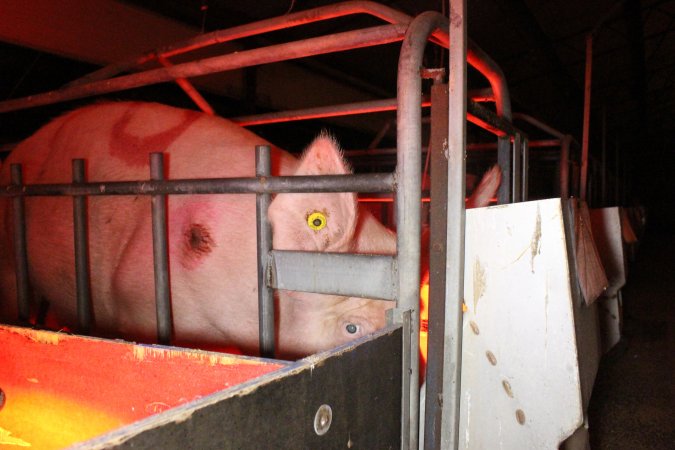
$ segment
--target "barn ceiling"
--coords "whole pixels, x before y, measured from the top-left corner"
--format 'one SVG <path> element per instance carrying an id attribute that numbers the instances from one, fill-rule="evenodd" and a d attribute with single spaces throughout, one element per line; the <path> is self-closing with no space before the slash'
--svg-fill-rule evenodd
<path id="1" fill-rule="evenodd" d="M 634 178 L 633 185 L 645 184 L 643 195 L 652 195 L 663 187 L 653 180 L 664 180 L 673 169 L 673 136 L 675 132 L 675 0 L 468 0 L 468 36 L 501 66 L 509 86 L 515 111 L 526 113 L 581 140 L 586 43 L 589 35 L 593 35 L 592 136 L 591 152 L 599 153 L 604 129 L 604 145 L 624 156 L 638 177 L 648 177 L 650 184 Z M 46 0 L 0 0 L 4 18 L 0 20 L 0 98 L 16 98 L 54 88 L 102 66 L 196 34 L 235 26 L 337 2 L 322 0 L 277 0 L 248 2 L 225 0 L 66 0 L 57 3 Z M 272 68 L 194 80 L 219 114 L 228 115 L 305 107 L 365 99 L 389 98 L 395 96 L 397 45 L 332 55 Z M 246 39 L 237 44 L 242 49 L 381 24 L 375 18 L 359 15 Z M 0 138 L 7 143 L 20 138 L 60 109 L 54 106 L 31 112 L 4 114 L 0 124 Z M 339 119 L 328 123 L 339 130 L 355 130 L 354 138 L 346 137 L 348 146 L 367 146 L 388 119 L 372 122 L 362 119 Z M 447 0 L 388 0 L 379 2 L 413 16 L 430 9 L 447 14 Z M 164 86 L 114 96 L 163 96 L 163 101 L 189 105 L 177 88 Z M 444 53 L 431 49 L 426 62 L 428 66 L 440 65 Z M 470 87 L 485 87 L 487 82 L 470 71 Z M 296 124 L 292 129 L 301 134 L 316 133 L 308 124 Z"/>

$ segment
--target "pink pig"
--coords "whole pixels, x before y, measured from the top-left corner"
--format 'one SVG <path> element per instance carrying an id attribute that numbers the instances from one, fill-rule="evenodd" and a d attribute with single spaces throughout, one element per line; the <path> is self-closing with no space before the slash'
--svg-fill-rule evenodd
<path id="1" fill-rule="evenodd" d="M 99 104 L 76 110 L 56 119 L 14 149 L 1 168 L 0 185 L 9 184 L 9 164 L 22 163 L 25 183 L 71 183 L 71 159 L 86 159 L 88 181 L 140 180 L 149 178 L 149 152 L 164 151 L 168 178 L 175 179 L 254 176 L 254 147 L 266 141 L 225 119 L 157 104 L 124 102 Z M 253 195 L 175 195 L 168 198 L 169 255 L 175 344 L 211 348 L 236 347 L 248 354 L 258 353 L 258 315 L 256 265 L 255 200 Z M 156 334 L 150 205 L 148 196 L 101 196 L 88 199 L 90 272 L 96 334 L 146 342 L 154 342 Z M 277 194 L 269 208 L 274 249 L 385 254 L 395 254 L 396 235 L 359 207 L 355 193 L 317 194 Z M 277 291 L 277 354 L 297 357 L 330 348 L 379 329 L 385 325 L 385 310 L 393 307 L 394 302 L 285 291 Z M 72 202 L 71 197 L 34 197 L 25 199 L 30 282 L 34 300 L 48 300 L 50 313 L 59 325 L 75 327 L 76 319 Z M 300 160 L 277 148 L 272 149 L 272 175 L 346 174 L 351 173 L 334 140 L 322 134 L 308 148 Z M 2 198 L 0 208 L 0 320 L 16 320 L 16 297 L 10 200 Z M 318 212 L 326 218 L 324 227 L 311 227 L 307 217 Z M 482 189 L 494 192 L 499 180 Z"/>

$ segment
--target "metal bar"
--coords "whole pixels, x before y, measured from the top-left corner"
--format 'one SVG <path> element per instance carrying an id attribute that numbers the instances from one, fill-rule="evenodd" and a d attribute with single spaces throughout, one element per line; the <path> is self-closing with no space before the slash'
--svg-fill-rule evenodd
<path id="1" fill-rule="evenodd" d="M 278 289 L 387 300 L 397 300 L 397 282 L 398 271 L 395 256 L 313 252 L 271 250 L 270 255 L 270 269 L 269 286 Z"/>
<path id="2" fill-rule="evenodd" d="M 447 246 L 448 168 L 448 159 L 445 146 L 449 135 L 448 103 L 449 95 L 447 85 L 433 85 L 431 91 L 432 98 L 430 151 L 431 157 L 431 185 L 430 234 L 429 265 L 428 333 L 427 360 L 424 429 L 424 448 L 428 450 L 440 448 L 442 406 L 437 400 L 442 393 L 445 322 L 445 306 Z"/>
<path id="3" fill-rule="evenodd" d="M 586 54 L 584 100 L 583 132 L 582 141 L 581 171 L 580 184 L 580 196 L 581 200 L 586 200 L 587 191 L 588 167 L 589 141 L 590 115 L 592 80 L 592 73 L 593 37 L 590 33 L 586 39 Z"/>
<path id="4" fill-rule="evenodd" d="M 467 120 L 496 135 L 502 137 L 506 137 L 511 136 L 518 132 L 518 131 L 509 120 L 504 117 L 494 113 L 476 102 L 472 101 L 468 101 L 467 106 Z"/>
<path id="5" fill-rule="evenodd" d="M 465 225 L 465 167 L 466 123 L 464 119 L 467 107 L 465 92 L 467 85 L 467 70 L 464 56 L 467 52 L 467 43 L 466 0 L 451 0 L 449 30 L 451 45 L 449 57 L 449 88 L 448 183 L 447 240 L 446 245 L 448 252 L 445 268 L 446 272 L 446 290 L 444 348 L 441 432 L 441 449 L 456 449 L 458 445 L 460 410 L 462 353 L 462 303 L 464 287 L 464 247 Z M 510 102 L 509 111 L 502 111 L 502 117 L 510 119 Z"/>
<path id="6" fill-rule="evenodd" d="M 78 332 L 85 334 L 90 334 L 92 325 L 92 315 L 91 294 L 89 272 L 89 257 L 87 227 L 87 201 L 86 196 L 73 196 L 74 244 L 77 303 Z M 82 159 L 74 159 L 72 162 L 72 179 L 74 184 L 83 183 L 85 180 L 85 161 Z"/>
<path id="7" fill-rule="evenodd" d="M 522 146 L 521 148 L 522 137 L 520 133 L 517 133 L 514 137 L 512 144 L 511 152 L 512 160 L 511 165 L 512 169 L 511 188 L 513 202 L 522 202 L 522 196 L 521 185 L 522 181 L 522 173 L 521 171 L 522 167 L 521 163 L 522 157 Z"/>
<path id="8" fill-rule="evenodd" d="M 563 139 L 564 135 L 563 133 L 533 117 L 527 114 L 521 113 L 513 113 L 513 120 L 517 119 L 522 120 L 549 134 L 554 137 L 559 139 Z"/>
<path id="9" fill-rule="evenodd" d="M 199 108 L 203 112 L 210 115 L 214 115 L 215 113 L 213 109 L 208 102 L 186 78 L 178 78 L 174 80 L 178 85 L 193 101 Z M 165 67 L 171 67 L 174 65 L 165 57 L 160 55 L 157 59 L 160 64 Z"/>
<path id="10" fill-rule="evenodd" d="M 512 157 L 511 153 L 512 149 L 510 138 L 506 137 L 499 137 L 497 141 L 497 153 L 498 163 L 502 172 L 502 181 L 499 188 L 497 196 L 498 197 L 497 204 L 505 204 L 510 203 L 514 200 L 512 188 L 513 178 L 513 174 Z"/>
<path id="11" fill-rule="evenodd" d="M 152 218 L 153 252 L 157 325 L 157 342 L 164 345 L 170 345 L 173 333 L 168 260 L 168 247 L 166 213 L 166 196 L 162 194 L 152 195 Z M 163 153 L 150 153 L 150 161 L 151 179 L 156 180 L 163 180 L 164 174 Z"/>
<path id="12" fill-rule="evenodd" d="M 521 145 L 522 153 L 521 164 L 522 162 L 521 174 L 521 178 L 522 182 L 521 187 L 521 197 L 522 201 L 528 201 L 529 197 L 529 142 L 527 138 L 523 135 Z"/>
<path id="13" fill-rule="evenodd" d="M 607 206 L 607 174 L 608 170 L 607 163 L 607 126 L 606 128 L 607 113 L 606 108 L 603 104 L 601 116 L 601 148 L 600 171 L 600 206 L 604 207 Z"/>
<path id="14" fill-rule="evenodd" d="M 18 318 L 19 322 L 28 322 L 30 314 L 29 288 L 26 230 L 25 209 L 23 197 L 15 197 L 12 202 L 13 211 L 13 230 L 14 250 L 17 294 Z M 14 187 L 21 189 L 23 183 L 22 168 L 20 164 L 11 164 L 10 168 L 11 172 L 11 182 Z"/>
<path id="15" fill-rule="evenodd" d="M 397 95 L 399 102 L 397 113 L 397 179 L 405 181 L 396 192 L 396 208 L 398 261 L 399 265 L 398 289 L 399 297 L 397 307 L 398 320 L 402 320 L 402 316 L 405 312 L 410 311 L 410 335 L 404 336 L 403 350 L 402 433 L 402 448 L 417 449 L 419 413 L 419 367 L 418 362 L 419 344 L 420 237 L 421 159 L 421 83 L 420 69 L 423 65 L 422 58 L 428 38 L 434 30 L 440 28 L 445 30 L 448 26 L 447 19 L 438 13 L 426 12 L 415 18 L 408 28 L 400 53 L 398 71 Z M 465 111 L 462 120 L 466 117 Z"/>
<path id="16" fill-rule="evenodd" d="M 534 148 L 558 147 L 562 145 L 562 141 L 557 139 L 551 139 L 549 140 L 541 140 L 529 141 L 528 148 Z M 497 142 L 485 142 L 483 143 L 477 143 L 467 144 L 467 151 L 497 150 Z M 348 152 L 345 153 L 349 154 Z"/>
<path id="17" fill-rule="evenodd" d="M 43 105 L 95 95 L 119 91 L 173 80 L 177 78 L 187 78 L 252 66 L 365 47 L 401 41 L 406 29 L 405 25 L 384 25 L 381 26 L 308 39 L 295 42 L 281 44 L 218 56 L 164 68 L 160 68 L 107 80 L 96 81 L 83 85 L 63 88 L 59 90 L 17 99 L 0 102 L 0 112 L 4 112 Z"/>
<path id="18" fill-rule="evenodd" d="M 274 293 L 272 287 L 268 287 L 268 278 L 269 254 L 272 249 L 272 230 L 268 218 L 268 210 L 271 200 L 271 195 L 266 193 L 256 195 L 256 216 L 258 283 L 259 333 L 259 350 L 261 356 L 273 358 L 275 353 L 275 316 Z M 260 145 L 255 148 L 256 177 L 266 177 L 271 175 L 271 148 L 267 145 Z"/>
<path id="19" fill-rule="evenodd" d="M 294 176 L 255 178 L 229 178 L 169 180 L 157 180 L 114 182 L 92 182 L 75 185 L 71 184 L 40 184 L 21 186 L 10 185 L 0 187 L 0 196 L 44 196 L 67 195 L 149 195 L 168 194 L 177 195 L 218 193 L 241 194 L 252 193 L 256 194 L 267 193 L 344 192 L 393 192 L 395 188 L 395 175 L 390 173 L 371 174 L 308 176 Z"/>
<path id="20" fill-rule="evenodd" d="M 282 16 L 276 17 L 199 35 L 191 39 L 159 48 L 135 58 L 107 66 L 70 83 L 69 87 L 109 78 L 124 72 L 132 71 L 139 66 L 160 57 L 170 57 L 207 47 L 248 37 L 325 20 L 362 13 L 374 16 L 390 23 L 408 24 L 412 18 L 407 15 L 389 7 L 370 1 L 350 1 L 297 12 Z"/>
<path id="21" fill-rule="evenodd" d="M 390 111 L 395 111 L 397 107 L 397 99 L 393 98 L 391 99 L 386 99 L 327 106 L 285 111 L 268 113 L 230 118 L 234 122 L 242 126 L 250 126 L 266 124 L 283 123 L 287 122 L 332 117 Z M 429 107 L 430 103 L 429 98 L 423 98 L 421 107 Z"/>

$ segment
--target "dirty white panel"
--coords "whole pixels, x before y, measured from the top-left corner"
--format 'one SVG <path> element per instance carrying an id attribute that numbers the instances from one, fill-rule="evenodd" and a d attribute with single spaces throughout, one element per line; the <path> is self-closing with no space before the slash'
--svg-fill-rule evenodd
<path id="1" fill-rule="evenodd" d="M 616 296 L 617 292 L 625 283 L 626 279 L 624 267 L 624 257 L 622 237 L 621 217 L 618 206 L 607 208 L 591 209 L 590 214 L 593 237 L 609 283 L 604 295 L 608 297 Z"/>
<path id="2" fill-rule="evenodd" d="M 466 217 L 465 301 L 467 308 L 464 317 L 460 433 L 460 448 L 473 449 L 557 449 L 559 443 L 574 432 L 583 422 L 580 376 L 575 333 L 573 297 L 579 301 L 578 292 L 572 289 L 570 264 L 574 264 L 568 252 L 561 200 L 548 200 L 469 210 Z"/>

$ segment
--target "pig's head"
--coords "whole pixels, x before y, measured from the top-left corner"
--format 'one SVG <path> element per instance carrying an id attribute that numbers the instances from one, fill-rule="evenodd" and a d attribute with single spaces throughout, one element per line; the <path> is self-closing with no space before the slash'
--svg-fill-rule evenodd
<path id="1" fill-rule="evenodd" d="M 315 194 L 278 194 L 270 205 L 269 217 L 273 230 L 273 248 L 280 250 L 288 250 L 338 252 L 359 252 L 363 233 L 387 234 L 384 236 L 373 236 L 373 241 L 386 240 L 389 247 L 379 253 L 391 253 L 395 252 L 394 235 L 382 226 L 363 226 L 364 218 L 370 223 L 373 218 L 360 214 L 356 193 L 319 193 Z M 373 332 L 385 325 L 385 311 L 393 307 L 393 302 L 387 301 L 289 291 L 278 291 L 278 348 L 280 354 L 288 356 L 301 356 L 328 349 Z M 322 134 L 309 146 L 299 163 L 294 175 L 322 175 L 351 173 L 335 141 L 330 136 Z"/>

